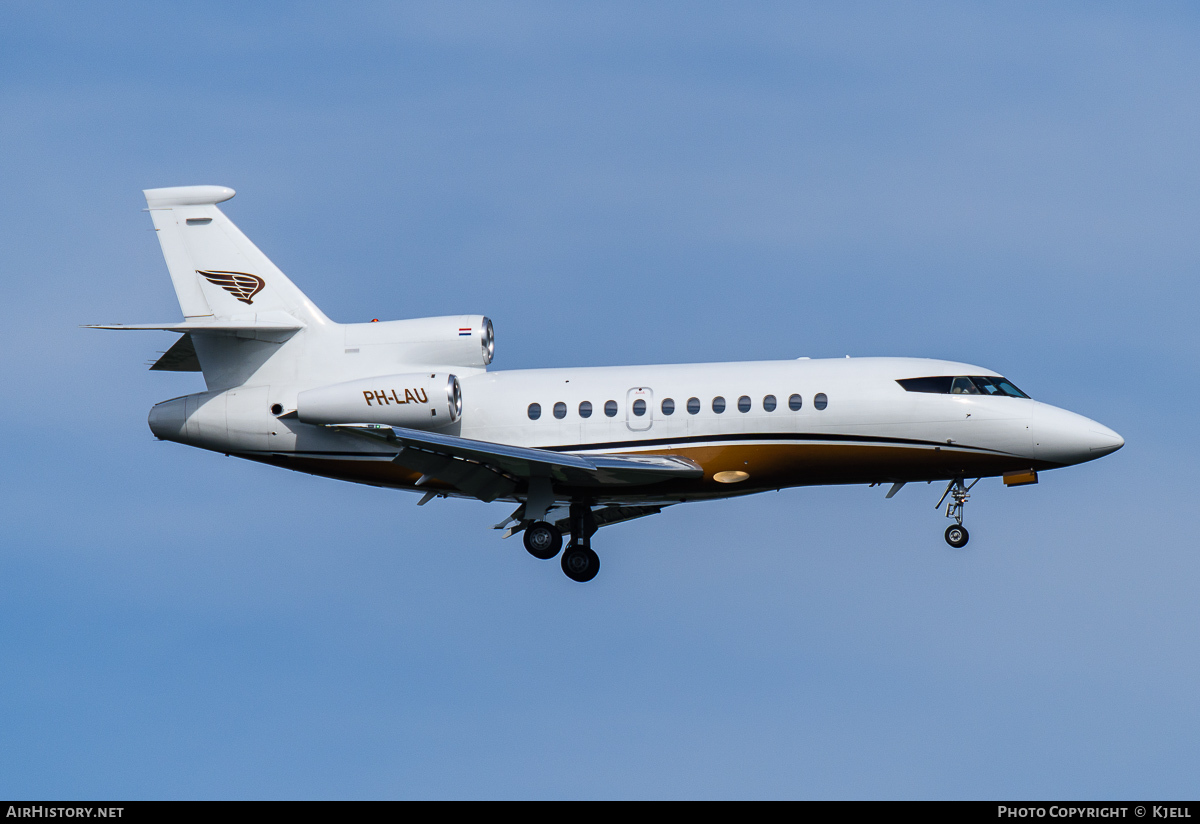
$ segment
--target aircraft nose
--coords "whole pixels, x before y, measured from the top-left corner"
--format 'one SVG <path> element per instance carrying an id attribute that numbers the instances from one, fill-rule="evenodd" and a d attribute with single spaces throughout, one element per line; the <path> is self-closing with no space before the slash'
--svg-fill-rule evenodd
<path id="1" fill-rule="evenodd" d="M 1041 414 L 1037 416 L 1034 425 L 1035 455 L 1040 459 L 1066 465 L 1090 461 L 1116 451 L 1124 445 L 1125 441 L 1117 432 L 1095 421 L 1068 411 L 1052 407 L 1044 407 Z"/>
<path id="2" fill-rule="evenodd" d="M 1117 432 L 1093 421 L 1094 426 L 1089 431 L 1090 440 L 1089 451 L 1096 457 L 1100 457 L 1116 451 L 1123 447 L 1125 441 Z"/>

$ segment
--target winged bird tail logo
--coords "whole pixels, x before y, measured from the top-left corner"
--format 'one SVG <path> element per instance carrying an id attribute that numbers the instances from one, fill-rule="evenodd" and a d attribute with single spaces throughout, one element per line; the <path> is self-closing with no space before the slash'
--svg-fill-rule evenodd
<path id="1" fill-rule="evenodd" d="M 255 275 L 242 272 L 207 270 L 196 270 L 197 274 L 201 275 L 210 282 L 226 290 L 238 300 L 249 305 L 253 303 L 252 298 L 260 292 L 265 286 L 265 280 Z"/>

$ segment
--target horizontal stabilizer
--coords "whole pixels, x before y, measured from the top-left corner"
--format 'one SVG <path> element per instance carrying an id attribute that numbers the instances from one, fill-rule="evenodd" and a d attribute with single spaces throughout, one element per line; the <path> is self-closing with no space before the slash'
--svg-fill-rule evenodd
<path id="1" fill-rule="evenodd" d="M 261 313 L 253 320 L 191 320 L 183 322 L 175 322 L 144 324 L 99 324 L 87 325 L 83 328 L 115 330 L 154 330 L 192 333 L 235 334 L 239 332 L 293 332 L 304 328 L 304 324 L 287 314 L 281 312 Z"/>

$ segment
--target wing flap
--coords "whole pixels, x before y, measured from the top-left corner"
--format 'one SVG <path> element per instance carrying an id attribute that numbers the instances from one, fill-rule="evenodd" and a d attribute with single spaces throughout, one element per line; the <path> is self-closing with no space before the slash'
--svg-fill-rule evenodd
<path id="1" fill-rule="evenodd" d="M 486 501 L 513 495 L 519 487 L 536 478 L 547 478 L 569 486 L 598 487 L 643 485 L 674 479 L 698 479 L 704 476 L 702 468 L 690 459 L 660 455 L 615 455 L 589 456 L 468 439 L 450 435 L 375 424 L 344 423 L 331 426 L 338 429 L 396 443 L 403 447 L 395 459 L 398 464 L 453 486 L 463 492 Z"/>
<path id="2" fill-rule="evenodd" d="M 548 477 L 563 483 L 580 486 L 638 485 L 676 479 L 697 479 L 703 477 L 703 470 L 691 460 L 672 456 L 650 455 L 618 455 L 586 456 L 527 447 L 472 440 L 444 434 L 392 427 L 395 439 L 405 446 L 478 462 L 521 480 L 539 477 Z"/>
<path id="3" fill-rule="evenodd" d="M 500 497 L 510 495 L 517 490 L 517 482 L 480 463 L 410 447 L 405 447 L 395 459 L 395 463 L 452 486 L 463 492 L 486 502 L 490 502 Z"/>

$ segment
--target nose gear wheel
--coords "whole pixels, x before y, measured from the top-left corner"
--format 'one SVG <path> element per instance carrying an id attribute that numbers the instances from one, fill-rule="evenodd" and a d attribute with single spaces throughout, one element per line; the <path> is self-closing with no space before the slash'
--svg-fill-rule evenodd
<path id="1" fill-rule="evenodd" d="M 950 546 L 957 548 L 961 548 L 965 546 L 969 539 L 969 534 L 966 528 L 957 523 L 947 528 L 945 532 L 945 539 Z"/>
<path id="2" fill-rule="evenodd" d="M 945 491 L 935 506 L 938 509 L 948 496 L 951 499 L 946 508 L 946 517 L 954 519 L 956 523 L 948 528 L 945 533 L 945 539 L 950 546 L 960 548 L 966 545 L 969 539 L 969 534 L 963 523 L 965 505 L 970 496 L 969 492 L 981 479 L 977 478 L 969 484 L 965 484 L 963 478 L 959 477 L 950 481 Z"/>

